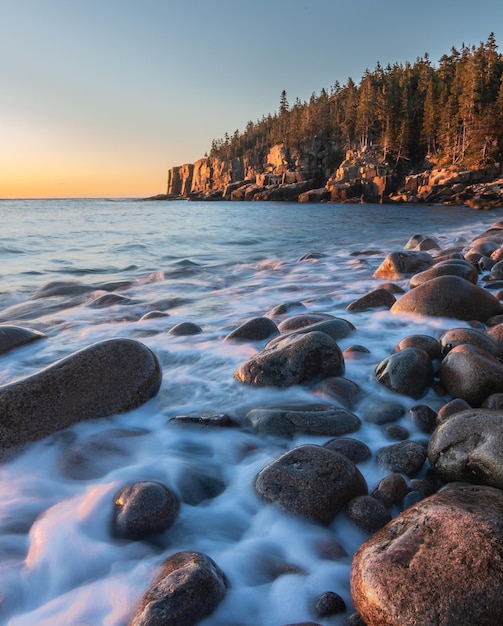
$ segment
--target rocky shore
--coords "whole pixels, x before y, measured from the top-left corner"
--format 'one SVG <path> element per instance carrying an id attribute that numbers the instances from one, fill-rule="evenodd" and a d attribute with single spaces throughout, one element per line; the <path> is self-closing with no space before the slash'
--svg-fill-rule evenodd
<path id="1" fill-rule="evenodd" d="M 200 428 L 241 428 L 288 439 L 300 434 L 327 437 L 324 445 L 306 444 L 293 447 L 258 471 L 252 487 L 264 505 L 327 527 L 341 514 L 368 536 L 354 556 L 351 573 L 351 595 L 357 612 L 344 617 L 346 626 L 478 625 L 499 626 L 503 619 L 503 312 L 503 222 L 498 222 L 463 247 L 444 249 L 426 234 L 412 237 L 403 251 L 390 253 L 375 272 L 376 287 L 347 307 L 350 311 L 389 310 L 392 315 L 410 315 L 410 332 L 370 374 L 385 388 L 397 394 L 397 402 L 364 401 L 367 392 L 345 376 L 347 361 L 365 355 L 366 347 L 353 344 L 342 351 L 337 342 L 355 332 L 354 324 L 332 315 L 302 311 L 301 305 L 280 305 L 236 328 L 224 342 L 264 342 L 264 346 L 238 367 L 233 378 L 244 386 L 287 388 L 298 384 L 318 391 L 328 402 L 255 407 L 243 415 L 178 416 L 172 420 Z M 163 375 L 157 356 L 137 339 L 110 339 L 81 350 L 30 376 L 0 387 L 0 448 L 6 457 L 25 446 L 82 420 L 92 420 L 132 410 L 158 394 Z M 184 550 L 168 557 L 131 616 L 130 625 L 165 624 L 189 626 L 214 613 L 231 586 L 223 569 L 205 553 Z M 143 480 L 123 486 L 110 503 L 110 537 L 129 543 L 168 534 L 188 499 L 159 481 Z M 384 427 L 395 442 L 380 448 L 375 459 L 387 474 L 376 484 L 369 484 L 358 467 L 372 452 L 357 436 L 363 420 Z M 11 318 L 0 329 L 0 353 L 15 350 L 33 340 L 48 341 L 42 333 L 21 327 Z M 435 337 L 414 333 L 414 318 L 419 315 L 460 320 L 460 326 Z M 343 598 L 328 589 L 313 606 L 313 625 L 328 616 L 347 613 Z M 193 506 L 225 489 L 214 477 L 188 477 Z M 410 421 L 423 437 L 412 441 L 406 429 L 396 423 L 404 414 L 400 395 L 418 402 L 409 412 Z M 72 451 L 74 461 L 66 467 L 85 471 L 85 446 Z M 439 411 L 420 401 L 432 388 L 443 403 Z M 124 429 L 117 438 L 132 439 L 140 433 Z M 201 331 L 187 326 L 180 333 L 192 334 Z"/>
<path id="2" fill-rule="evenodd" d="M 444 166 L 428 160 L 411 172 L 403 163 L 390 163 L 382 160 L 382 152 L 375 148 L 359 153 L 348 152 L 344 160 L 334 169 L 335 149 L 313 139 L 312 145 L 292 153 L 281 143 L 272 147 L 264 159 L 237 158 L 231 160 L 209 157 L 168 170 L 167 193 L 154 196 L 147 200 L 172 200 L 184 198 L 193 201 L 202 200 L 318 202 L 411 203 L 466 205 L 476 209 L 487 209 L 503 206 L 503 171 L 500 163 L 488 162 L 465 166 L 456 165 Z"/>

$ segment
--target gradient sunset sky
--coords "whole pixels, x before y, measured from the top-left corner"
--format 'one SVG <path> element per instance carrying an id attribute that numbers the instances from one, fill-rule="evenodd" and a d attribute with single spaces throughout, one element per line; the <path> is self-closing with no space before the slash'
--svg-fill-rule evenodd
<path id="1" fill-rule="evenodd" d="M 380 0 L 248 0 L 0 0 L 0 198 L 27 197 L 142 197 L 164 192 L 168 168 L 202 158 L 213 140 L 277 110 L 282 89 L 286 90 L 290 103 L 331 87 L 337 79 L 343 85 L 350 76 L 358 83 L 366 68 L 414 60 L 428 52 L 433 64 L 453 46 L 480 44 L 492 31 L 503 50 L 503 3 L 492 0 Z"/>

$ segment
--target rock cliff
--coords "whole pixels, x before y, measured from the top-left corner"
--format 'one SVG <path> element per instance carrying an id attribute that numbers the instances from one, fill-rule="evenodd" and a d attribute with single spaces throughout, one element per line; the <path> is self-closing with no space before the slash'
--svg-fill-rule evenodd
<path id="1" fill-rule="evenodd" d="M 166 199 L 185 198 L 192 200 L 265 200 L 311 202 L 422 203 L 464 204 L 478 209 L 503 206 L 503 171 L 500 163 L 493 163 L 468 169 L 457 166 L 438 168 L 426 161 L 423 171 L 406 175 L 394 164 L 383 162 L 378 150 L 346 153 L 344 159 L 339 145 L 315 137 L 311 141 L 295 149 L 289 149 L 283 143 L 272 146 L 263 156 L 241 157 L 228 160 L 216 157 L 206 157 L 193 163 L 171 168 L 168 173 Z"/>

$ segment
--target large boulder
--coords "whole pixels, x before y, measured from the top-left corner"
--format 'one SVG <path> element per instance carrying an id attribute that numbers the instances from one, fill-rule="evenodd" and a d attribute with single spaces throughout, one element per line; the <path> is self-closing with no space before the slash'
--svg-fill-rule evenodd
<path id="1" fill-rule="evenodd" d="M 455 398 L 460 398 L 466 401 L 472 406 L 480 406 L 486 398 L 495 393 L 503 392 L 503 362 L 499 358 L 475 345 L 462 344 L 451 349 L 440 364 L 438 376 L 443 387 Z"/>
<path id="2" fill-rule="evenodd" d="M 489 485 L 503 490 L 503 410 L 479 409 L 467 409 L 453 415 L 441 423 L 434 431 L 431 437 L 428 448 L 428 457 L 431 465 L 442 479 L 447 482 L 466 482 Z"/>
<path id="3" fill-rule="evenodd" d="M 320 446 L 307 444 L 291 449 L 261 470 L 256 477 L 254 485 L 257 492 L 264 500 L 275 504 L 287 512 L 313 520 L 325 525 L 329 524 L 335 516 L 351 498 L 368 493 L 366 481 L 354 463 L 341 453 Z"/>
<path id="4" fill-rule="evenodd" d="M 279 341 L 269 348 L 255 355 L 239 367 L 235 374 L 235 378 L 244 383 L 260 386 L 268 386 L 287 387 L 319 378 L 343 375 L 345 370 L 344 358 L 336 341 L 323 332 L 316 331 L 304 334 L 290 335 Z"/>
<path id="5" fill-rule="evenodd" d="M 227 581 L 225 575 L 215 562 L 207 555 L 197 552 L 184 551 L 176 553 L 167 558 L 162 565 L 161 572 L 157 579 L 144 595 L 127 626 L 193 626 L 211 614 L 225 597 L 227 585 Z"/>
<path id="6" fill-rule="evenodd" d="M 448 488 L 429 497 L 409 508 L 368 539 L 358 550 L 353 559 L 351 577 L 351 592 L 354 605 L 366 624 L 374 626 L 411 626 L 415 625 L 472 626 L 499 626 L 503 621 L 503 524 L 503 492 L 491 487 L 454 484 Z"/>
<path id="7" fill-rule="evenodd" d="M 503 313 L 503 305 L 492 295 L 482 288 L 462 278 L 455 276 L 440 276 L 427 281 L 401 296 L 391 308 L 391 313 L 416 313 L 425 315 L 445 317 L 459 319 L 468 321 L 473 320 L 485 321 L 491 317 Z"/>
<path id="8" fill-rule="evenodd" d="M 426 252 L 406 251 L 401 251 L 388 254 L 384 260 L 374 273 L 374 277 L 386 280 L 400 280 L 427 269 L 433 265 L 434 261 L 433 257 Z"/>
<path id="9" fill-rule="evenodd" d="M 80 421 L 113 415 L 134 409 L 156 395 L 161 384 L 162 372 L 158 359 L 150 349 L 141 343 L 132 339 L 118 338 L 99 342 L 76 352 L 52 365 L 29 376 L 0 387 L 0 450 L 13 446 L 37 440 Z"/>

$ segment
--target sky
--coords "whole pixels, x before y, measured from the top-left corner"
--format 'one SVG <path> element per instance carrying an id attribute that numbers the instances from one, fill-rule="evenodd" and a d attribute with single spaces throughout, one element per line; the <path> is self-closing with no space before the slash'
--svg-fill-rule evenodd
<path id="1" fill-rule="evenodd" d="M 352 78 L 358 83 L 366 68 L 415 60 L 427 52 L 433 65 L 453 48 L 484 42 L 492 31 L 502 52 L 503 48 L 503 3 L 495 0 L 380 0 L 187 0 L 0 0 L 0 198 L 61 197 L 145 197 L 165 192 L 168 168 L 201 159 L 210 149 L 212 140 L 245 128 L 246 124 L 278 110 L 281 92 L 285 89 L 290 103 Z"/>

